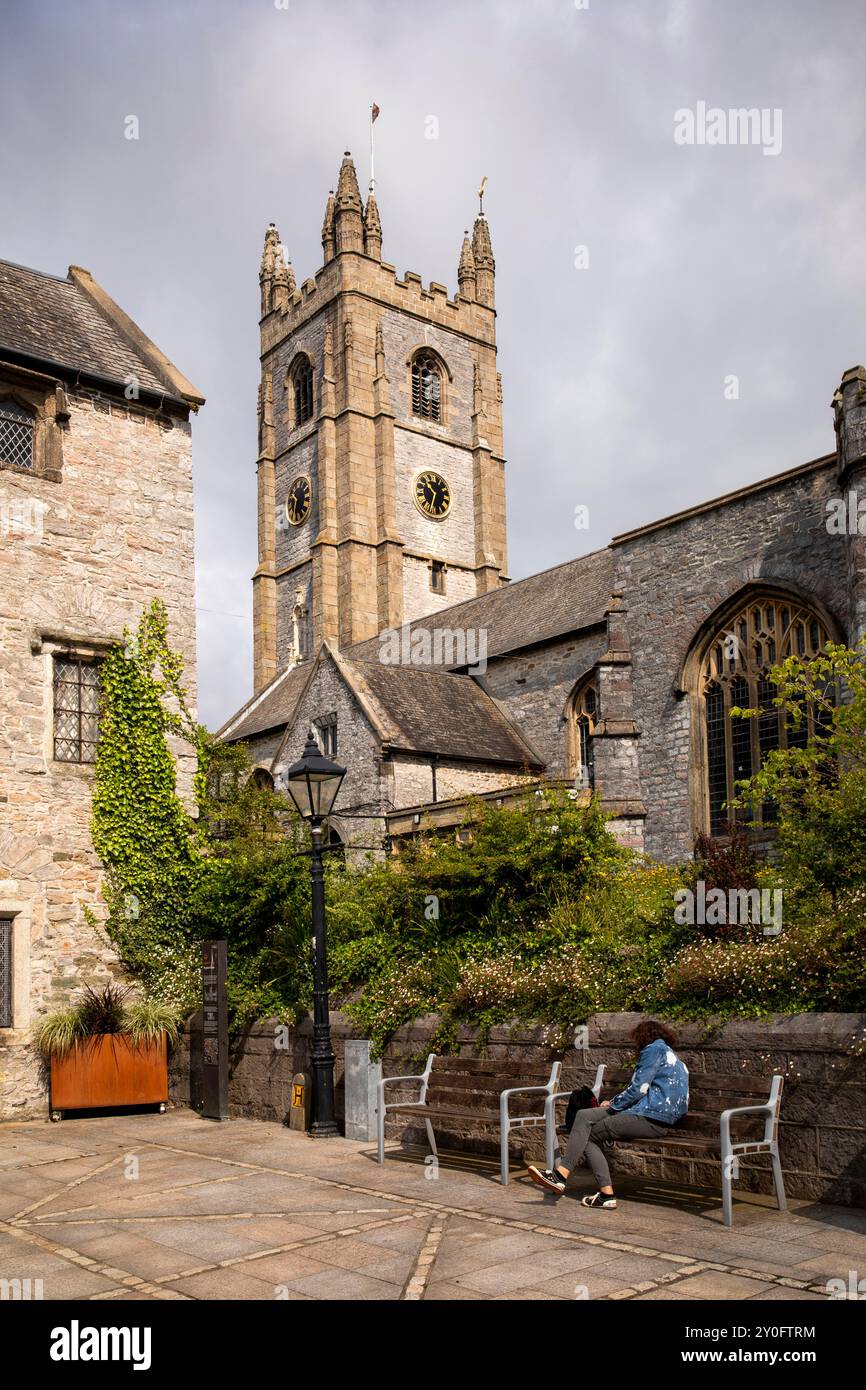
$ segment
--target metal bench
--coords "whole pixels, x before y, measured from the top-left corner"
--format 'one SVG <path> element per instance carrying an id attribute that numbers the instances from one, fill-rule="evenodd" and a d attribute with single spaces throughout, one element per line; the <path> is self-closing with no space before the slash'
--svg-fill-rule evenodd
<path id="1" fill-rule="evenodd" d="M 778 1126 L 784 1077 L 777 1075 L 767 1078 L 738 1073 L 734 1074 L 689 1074 L 690 1112 L 665 1137 L 612 1142 L 611 1148 L 614 1154 L 619 1147 L 651 1157 L 660 1155 L 667 1149 L 680 1149 L 685 1157 L 706 1156 L 720 1160 L 723 1219 L 726 1226 L 732 1226 L 732 1187 L 741 1156 L 766 1153 L 771 1157 L 774 1187 L 779 1210 L 786 1210 L 785 1189 L 778 1147 Z M 552 1169 L 555 1159 L 555 1109 L 558 1102 L 567 1101 L 570 1092 L 550 1093 L 546 1103 L 546 1166 Z M 613 1071 L 602 1077 L 603 1084 L 596 1093 L 609 1100 L 628 1085 L 632 1072 Z M 736 1126 L 737 1138 L 732 1137 L 732 1123 Z"/>
<path id="2" fill-rule="evenodd" d="M 429 1054 L 423 1072 L 417 1075 L 385 1077 L 378 1083 L 377 1116 L 378 1159 L 381 1164 L 385 1157 L 385 1123 L 388 1114 L 410 1115 L 423 1118 L 432 1155 L 438 1155 L 434 1127 L 446 1122 L 462 1126 L 498 1126 L 500 1137 L 500 1172 L 502 1184 L 507 1184 L 509 1169 L 509 1136 L 512 1130 L 543 1125 L 547 1127 L 546 1146 L 549 1152 L 555 1143 L 555 1112 L 548 1102 L 555 1094 L 561 1071 L 561 1062 L 554 1060 L 549 1069 L 491 1060 Z M 419 1085 L 417 1100 L 385 1102 L 385 1088 L 394 1084 Z M 597 1091 L 602 1079 L 603 1067 L 598 1067 L 593 1089 Z M 518 1077 L 525 1084 L 511 1085 Z"/>

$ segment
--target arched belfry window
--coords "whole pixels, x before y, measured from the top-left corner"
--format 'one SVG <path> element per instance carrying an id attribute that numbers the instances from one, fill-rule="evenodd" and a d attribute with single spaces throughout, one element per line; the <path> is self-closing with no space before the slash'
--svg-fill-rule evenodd
<path id="1" fill-rule="evenodd" d="M 0 399 L 0 467 L 12 467 L 32 469 L 33 463 L 34 429 L 35 423 L 34 414 L 10 398 Z"/>
<path id="2" fill-rule="evenodd" d="M 815 716 L 811 711 L 805 724 L 797 728 L 773 703 L 778 690 L 770 678 L 770 670 L 791 655 L 810 659 L 818 655 L 832 638 L 825 618 L 798 599 L 758 594 L 719 627 L 705 646 L 699 670 L 698 693 L 703 759 L 703 786 L 698 789 L 704 813 L 697 818 L 712 836 L 723 835 L 731 822 L 758 822 L 772 817 L 771 807 L 757 813 L 731 809 L 726 805 L 735 794 L 735 783 L 752 777 L 772 749 L 803 746 L 816 733 Z M 760 716 L 748 719 L 731 716 L 731 708 L 760 709 Z"/>
<path id="3" fill-rule="evenodd" d="M 415 416 L 440 423 L 443 417 L 442 400 L 443 394 L 442 367 L 437 358 L 431 354 L 422 352 L 416 355 L 412 364 L 412 411 Z"/>
<path id="4" fill-rule="evenodd" d="M 293 426 L 298 427 L 312 418 L 314 411 L 314 377 L 312 363 L 306 355 L 300 355 L 290 373 L 290 383 L 294 405 Z"/>
<path id="5" fill-rule="evenodd" d="M 574 778 L 576 787 L 583 789 L 595 789 L 593 738 L 599 718 L 599 701 L 597 685 L 592 681 L 585 681 L 570 699 L 567 716 L 569 727 L 569 774 Z"/>

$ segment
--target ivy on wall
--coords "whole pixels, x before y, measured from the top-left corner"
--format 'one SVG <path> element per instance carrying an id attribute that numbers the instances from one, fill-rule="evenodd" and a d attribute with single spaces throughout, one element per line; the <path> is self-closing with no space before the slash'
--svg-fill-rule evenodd
<path id="1" fill-rule="evenodd" d="M 228 944 L 229 998 L 234 1026 L 277 1007 L 291 1017 L 291 1003 L 308 985 L 309 890 L 307 860 L 299 855 L 299 825 L 280 797 L 255 783 L 244 748 L 220 746 L 190 712 L 182 657 L 170 648 L 166 607 L 155 599 L 143 613 L 135 633 L 108 654 L 101 671 L 102 705 L 91 828 L 94 846 L 106 873 L 103 891 L 108 910 L 105 930 L 123 966 L 141 984 L 146 994 L 190 1012 L 199 1006 L 199 943 L 206 938 L 226 939 Z M 193 766 L 191 801 L 187 807 L 178 791 L 176 756 L 185 750 Z"/>
<path id="2" fill-rule="evenodd" d="M 103 699 L 91 826 L 94 846 L 106 872 L 104 895 L 108 906 L 107 933 L 125 966 L 151 985 L 177 965 L 178 948 L 191 942 L 190 906 L 203 866 L 203 830 L 210 748 L 207 732 L 193 719 L 183 681 L 183 658 L 168 645 L 168 615 L 162 602 L 154 600 L 142 615 L 134 635 L 125 634 L 125 645 L 112 648 L 100 670 Z M 174 748 L 186 747 L 194 757 L 193 798 L 195 815 L 189 813 L 178 793 Z"/>

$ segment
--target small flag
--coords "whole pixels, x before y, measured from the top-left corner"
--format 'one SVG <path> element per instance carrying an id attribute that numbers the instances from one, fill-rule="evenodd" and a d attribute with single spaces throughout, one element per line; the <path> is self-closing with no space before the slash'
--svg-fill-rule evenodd
<path id="1" fill-rule="evenodd" d="M 380 113 L 380 109 L 378 105 L 374 102 L 371 109 L 371 123 L 375 122 L 378 117 Z"/>

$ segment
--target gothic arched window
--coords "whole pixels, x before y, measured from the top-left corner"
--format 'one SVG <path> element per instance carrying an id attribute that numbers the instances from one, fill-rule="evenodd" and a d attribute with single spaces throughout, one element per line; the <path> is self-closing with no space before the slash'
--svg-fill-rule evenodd
<path id="1" fill-rule="evenodd" d="M 816 718 L 811 711 L 805 726 L 798 727 L 773 704 L 778 689 L 770 679 L 770 670 L 791 655 L 810 659 L 820 654 L 831 637 L 824 619 L 798 600 L 759 594 L 752 598 L 710 639 L 701 663 L 698 684 L 704 758 L 703 821 L 712 836 L 723 835 L 731 822 L 760 821 L 772 818 L 772 808 L 766 807 L 759 813 L 726 808 L 735 793 L 735 784 L 753 776 L 771 749 L 802 746 L 816 733 Z M 757 717 L 746 719 L 730 715 L 732 707 L 761 710 Z"/>
<path id="2" fill-rule="evenodd" d="M 572 697 L 568 709 L 569 731 L 569 754 L 570 774 L 574 777 L 576 786 L 582 789 L 595 789 L 593 738 L 599 717 L 598 689 L 594 683 L 587 680 Z"/>
<path id="3" fill-rule="evenodd" d="M 311 419 L 313 415 L 313 367 L 311 361 L 306 355 L 301 355 L 292 369 L 290 377 L 294 403 L 294 426 L 297 427 Z"/>
<path id="4" fill-rule="evenodd" d="M 414 359 L 412 365 L 412 411 L 415 416 L 437 422 L 442 421 L 442 370 L 439 361 L 429 353 L 419 353 Z"/>
<path id="5" fill-rule="evenodd" d="M 32 469 L 33 462 L 34 428 L 35 422 L 33 414 L 10 398 L 0 399 L 0 467 L 12 467 Z"/>

